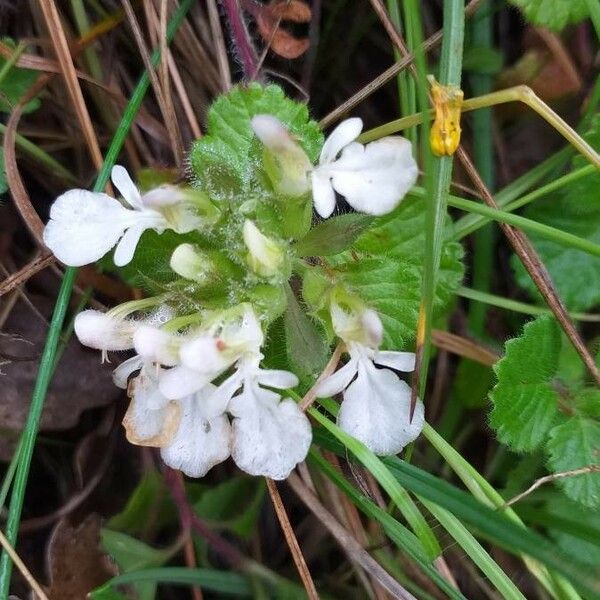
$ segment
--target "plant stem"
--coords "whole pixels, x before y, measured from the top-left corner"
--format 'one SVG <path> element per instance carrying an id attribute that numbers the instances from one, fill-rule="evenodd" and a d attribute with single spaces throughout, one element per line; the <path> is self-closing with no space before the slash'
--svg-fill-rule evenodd
<path id="1" fill-rule="evenodd" d="M 482 178 L 488 189 L 493 190 L 494 186 L 494 157 L 492 133 L 492 115 L 490 107 L 475 112 L 472 119 L 473 138 L 473 151 L 475 164 Z M 492 281 L 493 265 L 496 231 L 491 225 L 487 225 L 474 236 L 473 268 L 472 277 L 473 287 L 486 292 L 490 292 Z M 474 46 L 488 49 L 492 47 L 492 30 L 491 5 L 489 0 L 484 0 L 481 5 L 471 24 L 471 41 Z M 481 303 L 471 303 L 469 307 L 469 325 L 472 332 L 479 337 L 484 337 L 487 311 L 486 305 Z M 492 87 L 492 79 L 489 74 L 473 73 L 470 78 L 473 93 L 477 96 L 489 93 Z"/>
<path id="2" fill-rule="evenodd" d="M 418 379 L 418 393 L 423 399 L 425 392 L 431 348 L 431 330 L 437 273 L 439 268 L 447 211 L 447 204 L 453 165 L 453 156 L 441 156 L 433 160 L 431 177 L 432 187 L 427 190 L 429 199 L 426 216 L 425 258 L 418 332 L 417 333 L 417 366 L 415 374 Z M 460 0 L 444 0 L 443 9 L 443 34 L 439 79 L 442 85 L 460 86 L 461 78 L 464 29 L 464 2 Z M 413 386 L 413 395 L 411 406 L 414 407 L 417 389 Z"/>
<path id="3" fill-rule="evenodd" d="M 55 357 L 59 342 L 62 325 L 64 321 L 76 275 L 78 269 L 70 267 L 66 269 L 58 295 L 42 356 L 26 424 L 24 429 L 6 527 L 6 537 L 14 547 L 18 531 L 30 466 L 45 398 L 55 366 Z M 147 71 L 141 77 L 125 110 L 120 124 L 116 131 L 95 184 L 94 191 L 102 191 L 109 179 L 110 173 L 149 86 L 149 77 Z M 0 598 L 7 598 L 9 589 L 12 563 L 7 553 L 3 552 L 0 561 Z M 167 32 L 167 39 L 171 40 L 195 0 L 183 0 L 171 19 Z M 152 56 L 153 65 L 158 64 L 160 54 L 157 49 Z"/>

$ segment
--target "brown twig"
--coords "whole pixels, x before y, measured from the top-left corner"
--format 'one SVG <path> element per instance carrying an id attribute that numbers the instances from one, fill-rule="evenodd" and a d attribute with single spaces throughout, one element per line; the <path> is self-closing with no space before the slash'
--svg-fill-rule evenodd
<path id="1" fill-rule="evenodd" d="M 300 409 L 304 412 L 310 407 L 316 398 L 315 390 L 322 380 L 331 375 L 335 370 L 345 349 L 345 345 L 341 342 L 335 349 L 330 359 L 315 383 L 305 395 L 299 405 Z"/>
<path id="2" fill-rule="evenodd" d="M 319 121 L 320 128 L 326 128 L 338 120 L 345 114 L 392 79 L 399 73 L 413 63 L 415 56 L 406 51 L 402 59 L 396 62 L 377 77 L 323 118 Z M 427 52 L 438 45 L 442 41 L 443 30 L 439 30 L 423 42 L 422 51 Z M 471 0 L 465 8 L 465 16 L 471 16 L 477 9 L 482 0 Z M 403 49 L 406 50 L 405 44 Z"/>
<path id="3" fill-rule="evenodd" d="M 402 600 L 415 600 L 414 596 L 392 577 L 379 563 L 375 561 L 321 503 L 296 474 L 292 473 L 287 480 L 288 484 L 301 500 L 311 511 L 336 540 L 348 555 L 373 577 L 395 598 Z"/>
<path id="4" fill-rule="evenodd" d="M 500 507 L 500 510 L 504 510 L 522 499 L 540 487 L 545 484 L 559 479 L 594 473 L 600 473 L 600 465 L 589 465 L 589 466 L 567 471 L 552 474 L 538 479 L 528 488 L 523 492 L 515 496 Z"/>
<path id="5" fill-rule="evenodd" d="M 555 288 L 550 276 L 538 255 L 525 234 L 509 225 L 499 222 L 498 224 L 534 282 L 536 286 L 578 353 L 595 381 L 600 387 L 600 371 L 594 360 L 577 331 L 564 305 Z M 457 156 L 486 204 L 493 208 L 499 208 L 492 195 L 483 181 L 464 148 L 458 147 Z"/>
<path id="6" fill-rule="evenodd" d="M 492 366 L 500 359 L 500 355 L 476 342 L 452 333 L 441 330 L 431 330 L 433 344 L 439 348 L 460 356 L 467 358 L 486 366 Z"/>
<path id="7" fill-rule="evenodd" d="M 298 572 L 305 588 L 307 595 L 310 600 L 318 600 L 319 597 L 311 575 L 294 532 L 288 517 L 287 513 L 275 482 L 269 478 L 265 478 L 270 497 L 291 553 Z"/>
<path id="8" fill-rule="evenodd" d="M 52 254 L 41 254 L 29 262 L 18 271 L 10 275 L 0 282 L 0 297 L 8 293 L 22 285 L 30 278 L 37 273 L 54 263 L 56 259 Z"/>

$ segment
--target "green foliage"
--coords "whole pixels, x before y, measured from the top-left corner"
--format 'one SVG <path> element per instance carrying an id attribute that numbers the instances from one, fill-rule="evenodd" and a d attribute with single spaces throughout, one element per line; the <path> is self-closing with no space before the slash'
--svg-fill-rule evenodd
<path id="1" fill-rule="evenodd" d="M 553 378 L 558 365 L 558 356 L 560 345 L 560 334 L 557 325 L 551 317 L 543 317 L 526 324 L 522 336 L 508 341 L 506 345 L 506 354 L 494 367 L 498 382 L 490 395 L 493 405 L 490 422 L 501 441 L 516 451 L 531 451 L 541 444 L 558 418 L 557 393 L 553 385 Z"/>
<path id="2" fill-rule="evenodd" d="M 319 311 L 327 297 L 327 291 L 333 285 L 341 283 L 359 296 L 378 311 L 385 330 L 384 347 L 394 349 L 403 348 L 414 339 L 421 296 L 421 285 L 423 270 L 425 230 L 425 200 L 410 195 L 391 214 L 374 219 L 372 226 L 360 235 L 350 249 L 329 259 L 330 265 L 319 271 L 315 270 L 305 276 L 303 294 L 312 310 Z M 454 242 L 447 242 L 443 244 L 440 268 L 436 291 L 435 306 L 439 311 L 448 305 L 463 276 L 462 247 Z M 326 316 L 321 313 L 321 317 L 326 321 Z"/>
<path id="3" fill-rule="evenodd" d="M 460 361 L 457 369 L 452 392 L 452 398 L 460 403 L 466 408 L 474 409 L 481 408 L 487 404 L 488 394 L 493 382 L 493 372 L 491 368 L 474 361 L 468 359 L 464 359 Z"/>
<path id="4" fill-rule="evenodd" d="M 171 501 L 170 494 L 161 475 L 155 471 L 148 471 L 142 478 L 130 496 L 124 509 L 109 520 L 107 525 L 109 529 L 129 534 L 142 534 L 152 525 L 159 528 L 164 524 L 174 520 L 174 514 L 175 508 Z"/>
<path id="5" fill-rule="evenodd" d="M 525 211 L 526 217 L 589 240 L 595 243 L 600 243 L 600 197 L 597 192 L 600 185 L 600 174 L 594 172 L 565 187 L 559 192 L 536 202 Z M 568 248 L 549 240 L 545 240 L 534 234 L 530 234 L 530 238 L 549 272 L 561 297 L 568 308 L 574 311 L 584 311 L 594 307 L 600 302 L 600 258 L 572 248 Z M 534 297 L 539 298 L 536 286 L 517 258 L 513 255 L 512 262 L 519 285 Z M 586 140 L 595 148 L 600 150 L 600 115 L 596 115 L 591 128 L 585 136 Z M 586 163 L 581 156 L 573 160 L 572 169 L 584 167 Z"/>
<path id="6" fill-rule="evenodd" d="M 307 235 L 298 241 L 293 247 L 298 257 L 317 256 L 325 256 L 337 254 L 348 248 L 373 222 L 373 218 L 364 214 L 350 213 L 332 217 L 320 223 L 309 231 Z"/>
<path id="7" fill-rule="evenodd" d="M 226 530 L 245 538 L 250 536 L 255 530 L 256 524 L 263 501 L 265 490 L 264 481 L 259 478 L 253 478 L 245 476 L 236 476 L 216 486 L 198 488 L 198 492 L 192 495 L 197 496 L 193 503 L 193 508 L 195 512 L 213 527 Z"/>
<path id="8" fill-rule="evenodd" d="M 493 406 L 490 422 L 501 441 L 515 451 L 533 451 L 543 447 L 548 457 L 548 466 L 555 473 L 583 468 L 592 465 L 600 465 L 600 392 L 582 388 L 582 382 L 565 381 L 559 378 L 560 369 L 561 339 L 557 325 L 550 316 L 543 316 L 527 324 L 521 337 L 509 341 L 506 345 L 506 355 L 494 366 L 498 382 L 490 396 Z M 591 507 L 600 506 L 600 473 L 586 473 L 575 477 L 561 478 L 557 482 L 571 499 Z"/>
<path id="9" fill-rule="evenodd" d="M 12 65 L 0 81 L 0 112 L 10 113 L 22 97 L 38 78 L 39 72 L 35 70 L 21 68 Z M 34 98 L 25 105 L 23 112 L 27 113 L 35 111 L 40 105 L 40 99 Z M 8 59 L 0 55 L 0 71 L 6 66 Z M 15 47 L 14 42 L 7 38 L 2 38 L 3 43 L 13 48 Z"/>
<path id="10" fill-rule="evenodd" d="M 313 382 L 325 366 L 329 355 L 329 346 L 322 330 L 303 310 L 290 287 L 286 286 L 288 303 L 284 317 L 285 345 L 289 364 L 300 379 L 306 378 Z"/>
<path id="11" fill-rule="evenodd" d="M 579 22 L 589 16 L 586 0 L 508 0 L 513 4 L 522 10 L 528 22 L 538 26 L 545 27 L 557 31 L 563 29 L 567 24 Z"/>
<path id="12" fill-rule="evenodd" d="M 170 559 L 176 549 L 157 550 L 138 540 L 125 534 L 104 528 L 101 532 L 101 544 L 103 549 L 114 559 L 122 573 L 134 572 L 141 569 L 161 566 Z M 140 582 L 135 585 L 140 600 L 153 600 L 156 593 L 156 582 Z"/>
<path id="13" fill-rule="evenodd" d="M 256 184 L 254 172 L 258 163 L 259 154 L 251 150 L 262 150 L 254 135 L 250 125 L 251 118 L 259 114 L 269 114 L 278 118 L 297 139 L 313 163 L 317 158 L 324 138 L 316 121 L 310 120 L 307 107 L 286 97 L 282 89 L 274 85 L 263 87 L 257 83 L 252 83 L 246 87 L 238 86 L 216 100 L 210 108 L 208 115 L 207 135 L 194 143 L 190 157 L 192 170 L 197 180 L 197 185 L 210 193 L 213 198 L 220 200 L 239 200 L 238 196 L 244 192 L 251 191 L 251 184 Z"/>

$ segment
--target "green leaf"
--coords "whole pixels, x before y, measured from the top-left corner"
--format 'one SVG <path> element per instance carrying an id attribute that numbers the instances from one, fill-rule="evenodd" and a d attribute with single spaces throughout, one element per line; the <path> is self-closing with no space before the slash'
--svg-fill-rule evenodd
<path id="1" fill-rule="evenodd" d="M 205 568 L 192 569 L 185 567 L 168 567 L 137 571 L 117 576 L 90 593 L 90 600 L 116 600 L 120 596 L 106 595 L 113 586 L 131 584 L 151 583 L 155 585 L 157 583 L 188 585 L 197 585 L 205 590 L 214 592 L 220 595 L 230 596 L 252 597 L 251 589 L 246 579 L 238 573 Z"/>
<path id="2" fill-rule="evenodd" d="M 471 409 L 481 408 L 487 405 L 489 392 L 494 380 L 492 369 L 477 362 L 467 359 L 462 359 L 458 365 L 452 391 L 452 398 L 460 403 L 465 407 Z"/>
<path id="3" fill-rule="evenodd" d="M 391 214 L 374 219 L 372 226 L 360 235 L 349 250 L 330 258 L 328 269 L 311 268 L 305 277 L 303 292 L 306 301 L 313 310 L 320 311 L 329 285 L 342 284 L 377 310 L 384 327 L 383 348 L 396 349 L 406 347 L 415 337 L 421 294 L 425 240 L 425 199 L 409 195 Z M 448 305 L 453 293 L 459 286 L 463 276 L 462 247 L 454 242 L 446 242 L 443 246 L 434 307 L 439 311 Z"/>
<path id="4" fill-rule="evenodd" d="M 37 79 L 39 71 L 12 66 L 0 82 L 0 112 L 10 113 L 25 93 L 34 83 Z M 40 105 L 40 99 L 34 98 L 25 105 L 23 113 L 28 113 L 37 109 Z M 0 55 L 0 71 L 6 64 L 8 59 Z M 11 39 L 3 38 L 4 43 L 14 48 L 15 46 Z"/>
<path id="5" fill-rule="evenodd" d="M 288 284 L 286 288 L 287 308 L 284 314 L 284 325 L 286 352 L 291 370 L 298 375 L 301 379 L 306 378 L 314 381 L 326 364 L 329 356 L 329 345 L 322 330 L 303 310 Z"/>
<path id="6" fill-rule="evenodd" d="M 557 31 L 563 29 L 567 24 L 579 22 L 589 16 L 585 0 L 508 0 L 514 5 L 520 8 L 523 12 L 528 22 L 538 26 L 545 27 Z"/>
<path id="7" fill-rule="evenodd" d="M 101 543 L 103 548 L 116 562 L 121 572 L 126 573 L 146 568 L 162 566 L 175 553 L 172 548 L 157 550 L 138 540 L 125 534 L 107 529 L 101 529 Z M 153 600 L 156 593 L 156 585 L 153 581 L 136 584 L 140 600 Z"/>
<path id="8" fill-rule="evenodd" d="M 528 218 L 596 243 L 600 243 L 600 197 L 597 192 L 600 186 L 600 174 L 592 173 L 567 186 L 560 192 L 538 201 L 526 209 L 524 215 Z M 573 248 L 569 248 L 531 233 L 529 237 L 549 272 L 561 297 L 571 311 L 587 311 L 600 303 L 600 258 Z M 512 266 L 515 271 L 518 284 L 534 298 L 539 299 L 537 288 L 516 256 L 512 256 Z M 584 137 L 595 149 L 600 150 L 600 115 L 596 115 L 591 128 Z M 586 162 L 581 156 L 573 160 L 573 169 L 585 166 Z"/>
<path id="9" fill-rule="evenodd" d="M 166 523 L 175 521 L 176 517 L 169 493 L 160 474 L 155 471 L 147 471 L 129 498 L 124 509 L 109 520 L 107 525 L 109 529 L 131 534 L 139 534 L 145 531 L 151 521 L 153 525 L 159 527 Z"/>
<path id="10" fill-rule="evenodd" d="M 486 46 L 469 45 L 465 50 L 463 57 L 463 70 L 479 74 L 496 74 L 500 72 L 503 66 L 504 59 L 503 54 L 494 48 Z"/>
<path id="11" fill-rule="evenodd" d="M 234 477 L 223 483 L 203 490 L 198 500 L 193 503 L 194 511 L 214 527 L 231 531 L 242 537 L 248 537 L 254 533 L 259 513 L 264 497 L 265 488 L 262 479 L 240 476 Z"/>
<path id="12" fill-rule="evenodd" d="M 237 201 L 246 201 L 248 198 L 235 198 L 250 190 L 255 178 L 254 174 L 260 159 L 262 148 L 255 137 L 250 125 L 252 117 L 259 114 L 270 114 L 278 118 L 298 140 L 312 162 L 316 161 L 323 142 L 323 136 L 318 124 L 310 119 L 306 105 L 287 98 L 281 88 L 275 85 L 263 86 L 257 83 L 252 83 L 245 87 L 237 86 L 214 102 L 208 113 L 207 135 L 195 142 L 190 155 L 191 166 L 198 186 L 206 190 L 214 200 Z"/>
<path id="13" fill-rule="evenodd" d="M 490 422 L 501 441 L 517 451 L 529 451 L 538 447 L 545 439 L 548 433 L 559 417 L 558 405 L 559 397 L 552 384 L 552 379 L 557 370 L 560 345 L 560 332 L 552 317 L 543 316 L 526 324 L 522 336 L 508 341 L 506 345 L 506 354 L 494 367 L 498 382 L 490 394 L 493 405 Z"/>
<path id="14" fill-rule="evenodd" d="M 2 147 L 0 147 L 0 194 L 4 194 L 8 189 L 8 185 L 6 177 L 5 164 L 4 155 L 4 151 Z"/>
<path id="15" fill-rule="evenodd" d="M 373 218 L 366 215 L 355 213 L 350 213 L 329 218 L 311 229 L 307 235 L 296 243 L 293 247 L 298 257 L 315 256 L 325 256 L 337 254 L 348 248 L 368 226 L 372 224 Z"/>
<path id="16" fill-rule="evenodd" d="M 600 422 L 596 419 L 582 414 L 578 414 L 552 429 L 547 445 L 548 463 L 551 469 L 555 472 L 569 471 L 593 465 L 600 467 Z M 556 479 L 556 484 L 560 486 L 568 497 L 587 506 L 596 508 L 600 506 L 600 472 L 586 474 Z M 596 406 L 600 405 L 600 392 L 593 391 Z"/>

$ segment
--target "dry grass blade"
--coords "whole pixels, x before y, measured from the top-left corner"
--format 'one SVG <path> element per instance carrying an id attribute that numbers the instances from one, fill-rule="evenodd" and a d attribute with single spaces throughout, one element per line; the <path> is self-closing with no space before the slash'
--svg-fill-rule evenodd
<path id="1" fill-rule="evenodd" d="M 321 381 L 332 374 L 335 370 L 345 349 L 345 345 L 341 342 L 335 349 L 330 359 L 315 383 L 305 395 L 300 404 L 300 409 L 305 412 L 312 404 L 316 398 L 315 390 Z"/>
<path id="2" fill-rule="evenodd" d="M 42 254 L 29 262 L 17 272 L 10 275 L 0 283 L 0 297 L 12 291 L 20 286 L 24 283 L 31 277 L 42 270 L 54 263 L 56 260 L 52 254 Z"/>
<path id="3" fill-rule="evenodd" d="M 303 503 L 307 506 L 347 553 L 372 577 L 395 598 L 402 600 L 415 600 L 415 597 L 402 586 L 378 563 L 367 553 L 350 533 L 341 525 L 302 481 L 299 476 L 293 473 L 289 477 L 287 482 Z"/>
<path id="4" fill-rule="evenodd" d="M 588 350 L 570 318 L 565 306 L 559 296 L 547 271 L 534 248 L 523 233 L 509 225 L 502 223 L 498 223 L 502 230 L 541 294 L 583 361 L 596 383 L 600 387 L 600 371 L 594 359 Z M 456 154 L 486 204 L 491 207 L 498 208 L 497 204 L 465 150 L 460 146 Z"/>
<path id="5" fill-rule="evenodd" d="M 265 478 L 270 496 L 276 513 L 298 572 L 301 578 L 307 594 L 310 600 L 318 600 L 319 597 L 311 575 L 295 535 L 275 482 L 269 478 Z"/>
<path id="6" fill-rule="evenodd" d="M 207 5 L 208 12 L 212 36 L 214 41 L 217 63 L 222 87 L 222 91 L 228 91 L 231 87 L 231 75 L 225 42 L 217 7 L 216 0 L 208 0 Z"/>
<path id="7" fill-rule="evenodd" d="M 39 600 L 48 600 L 48 597 L 27 568 L 4 534 L 0 530 L 0 543 L 11 559 L 28 583 Z"/>
<path id="8" fill-rule="evenodd" d="M 139 24 L 129 0 L 122 0 L 122 4 L 133 33 L 135 40 L 146 70 L 150 78 L 151 84 L 157 100 L 166 125 L 167 132 L 173 153 L 177 162 L 181 164 L 183 160 L 184 152 L 183 143 L 179 126 L 168 90 L 163 90 L 161 86 L 155 70 L 151 64 L 150 55 L 144 41 Z"/>
<path id="9" fill-rule="evenodd" d="M 72 103 L 95 168 L 99 170 L 103 161 L 101 152 L 91 119 L 87 109 L 79 83 L 67 40 L 58 11 L 53 0 L 40 0 L 40 4 L 47 26 L 66 84 L 68 94 Z"/>
<path id="10" fill-rule="evenodd" d="M 493 366 L 501 357 L 491 350 L 469 339 L 441 330 L 432 330 L 432 341 L 437 347 L 462 357 L 467 358 L 486 366 Z"/>

